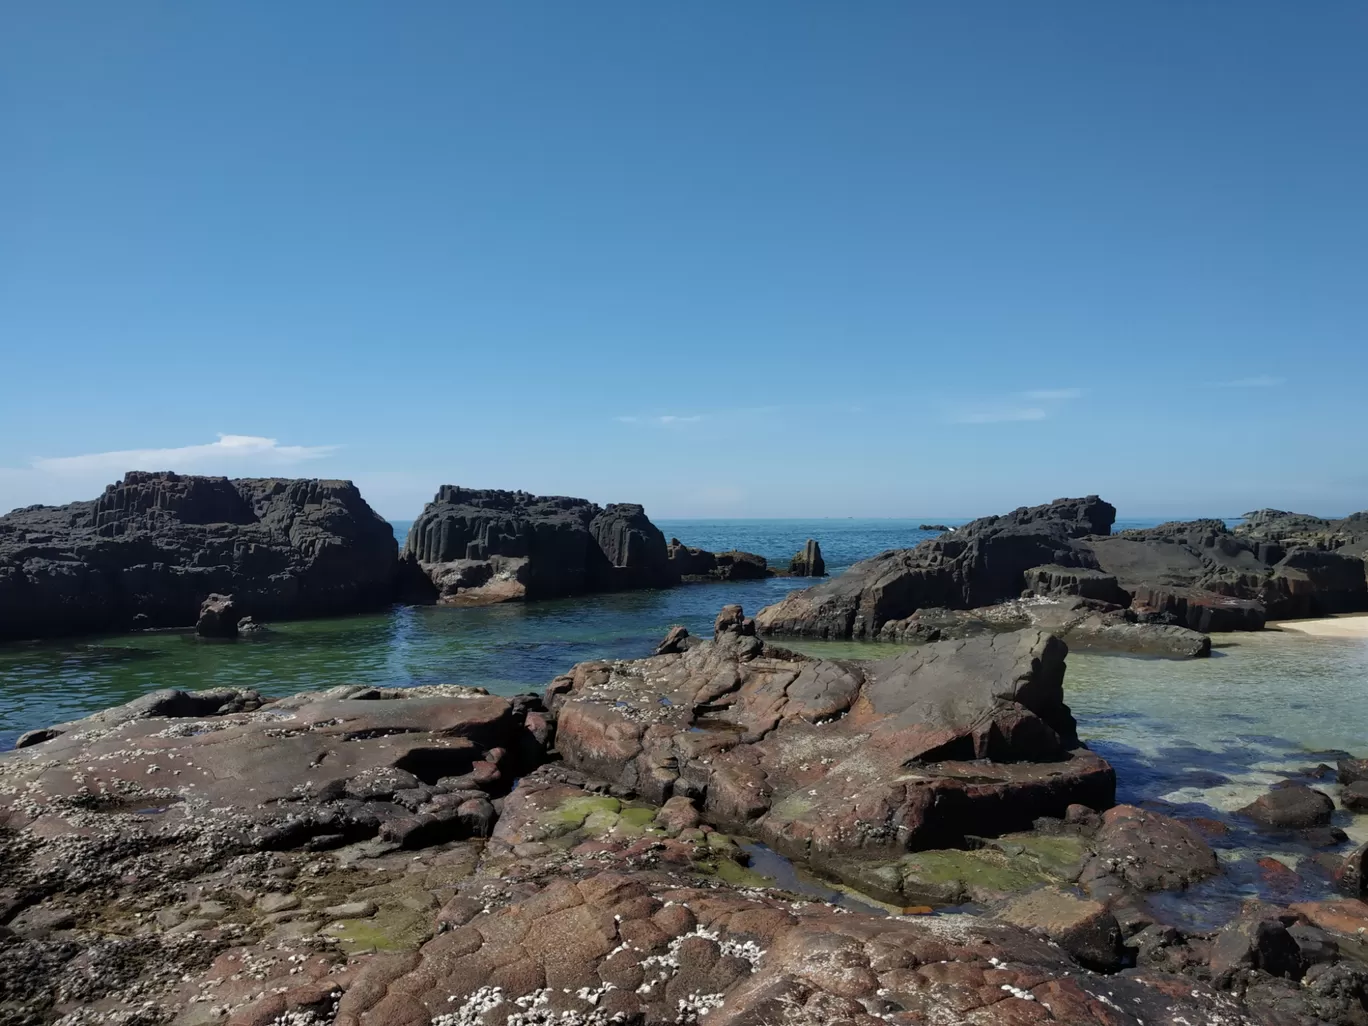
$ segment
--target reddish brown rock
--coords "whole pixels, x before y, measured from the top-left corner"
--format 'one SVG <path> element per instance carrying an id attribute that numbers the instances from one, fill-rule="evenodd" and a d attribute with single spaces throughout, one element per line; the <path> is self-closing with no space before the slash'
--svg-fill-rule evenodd
<path id="1" fill-rule="evenodd" d="M 716 640 L 697 644 L 685 652 L 631 662 L 582 664 L 548 688 L 548 699 L 560 714 L 556 745 L 569 766 L 629 788 L 656 804 L 678 795 L 698 801 L 708 821 L 757 836 L 779 850 L 840 873 L 837 861 L 852 854 L 888 858 L 905 851 L 957 843 L 967 834 L 992 834 L 1029 827 L 1039 816 L 1062 816 L 1073 802 L 1103 809 L 1113 801 L 1114 775 L 1104 760 L 1080 747 L 1062 689 L 1065 645 L 1049 635 L 1031 631 L 935 644 L 871 664 L 835 663 L 771 649 L 744 632 L 745 617 L 736 609 L 723 611 Z"/>

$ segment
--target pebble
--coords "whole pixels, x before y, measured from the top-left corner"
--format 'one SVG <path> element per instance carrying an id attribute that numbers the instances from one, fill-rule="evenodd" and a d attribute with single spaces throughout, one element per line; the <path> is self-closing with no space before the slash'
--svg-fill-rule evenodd
<path id="1" fill-rule="evenodd" d="M 333 919 L 351 919 L 368 918 L 375 915 L 378 909 L 374 902 L 363 900 L 338 904 L 324 909 L 324 914 Z"/>

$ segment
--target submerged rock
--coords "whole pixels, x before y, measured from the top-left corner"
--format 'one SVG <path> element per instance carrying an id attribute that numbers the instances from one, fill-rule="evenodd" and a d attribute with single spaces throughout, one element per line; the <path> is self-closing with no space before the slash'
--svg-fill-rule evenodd
<path id="1" fill-rule="evenodd" d="M 95 500 L 58 507 L 32 506 L 0 517 L 0 640 L 153 627 L 188 627 L 196 624 L 206 594 L 232 595 L 237 613 L 276 619 L 334 615 L 378 608 L 392 602 L 397 548 L 391 527 L 366 504 L 353 484 L 347 481 L 219 478 L 132 471 Z"/>
<path id="2" fill-rule="evenodd" d="M 1334 810 L 1334 802 L 1326 794 L 1296 782 L 1288 781 L 1276 785 L 1267 793 L 1238 811 L 1264 826 L 1281 830 L 1301 829 L 1328 825 Z"/>

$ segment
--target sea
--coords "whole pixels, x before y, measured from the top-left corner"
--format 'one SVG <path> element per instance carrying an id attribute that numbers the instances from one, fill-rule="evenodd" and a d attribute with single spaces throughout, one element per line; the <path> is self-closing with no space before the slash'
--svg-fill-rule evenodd
<path id="1" fill-rule="evenodd" d="M 737 602 L 750 614 L 811 580 L 770 578 L 481 608 L 397 607 L 383 613 L 273 624 L 268 632 L 226 643 L 201 640 L 189 632 L 157 632 L 0 646 L 0 749 L 9 748 L 22 731 L 70 720 L 159 688 L 252 687 L 272 696 L 348 683 L 387 685 L 454 683 L 483 687 L 496 694 L 536 692 L 579 660 L 645 657 L 675 623 L 706 637 L 719 607 Z M 1216 635 L 1212 658 L 1184 662 L 1079 652 L 1069 655 L 1065 691 L 1085 741 L 1117 767 L 1120 800 L 1201 816 L 1220 826 L 1211 839 L 1228 868 L 1219 883 L 1185 896 L 1184 903 L 1210 901 L 1214 922 L 1229 913 L 1230 904 L 1286 884 L 1286 873 L 1270 879 L 1257 860 L 1272 856 L 1291 866 L 1311 866 L 1315 855 L 1297 839 L 1255 836 L 1234 812 L 1280 778 L 1301 777 L 1344 752 L 1368 756 L 1368 639 L 1314 637 L 1290 632 Z M 665 535 L 709 550 L 743 549 L 784 566 L 809 537 L 818 539 L 831 574 L 887 549 L 909 547 L 934 534 L 919 529 L 924 520 L 853 519 L 657 520 Z M 879 644 L 810 642 L 792 647 L 840 658 L 877 658 L 891 649 Z M 1280 901 L 1315 896 L 1329 885 L 1311 868 Z M 1336 821 L 1355 840 L 1368 841 L 1368 819 L 1337 810 Z M 1120 521 L 1116 528 L 1153 526 L 1157 521 Z M 401 542 L 410 524 L 394 523 Z"/>

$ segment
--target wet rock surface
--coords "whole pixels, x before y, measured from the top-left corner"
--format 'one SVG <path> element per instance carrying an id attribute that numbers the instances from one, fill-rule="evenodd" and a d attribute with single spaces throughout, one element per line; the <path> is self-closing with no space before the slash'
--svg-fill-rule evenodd
<path id="1" fill-rule="evenodd" d="M 333 615 L 379 608 L 392 602 L 397 548 L 392 530 L 347 481 L 218 478 L 132 471 L 95 500 L 58 507 L 31 506 L 0 517 L 0 641 L 141 627 L 189 627 L 196 624 L 204 599 L 212 593 L 232 595 L 238 614 L 270 619 Z"/>
<path id="2" fill-rule="evenodd" d="M 1262 629 L 1267 619 L 1314 616 L 1368 608 L 1368 582 L 1363 558 L 1368 549 L 1368 518 L 1363 513 L 1337 522 L 1267 510 L 1252 515 L 1235 530 L 1215 519 L 1111 533 L 1116 510 L 1095 496 L 1018 509 L 1002 516 L 981 518 L 910 549 L 889 551 L 859 563 L 835 579 L 792 594 L 756 615 L 761 634 L 908 641 L 906 622 L 922 609 L 977 610 L 1010 602 L 1026 592 L 1046 599 L 1074 598 L 1098 604 L 1098 612 L 1128 610 L 1126 619 L 1081 624 L 1077 637 L 1097 645 L 1137 651 L 1184 647 L 1180 638 L 1138 628 L 1151 624 L 1200 632 Z"/>
<path id="3" fill-rule="evenodd" d="M 1052 636 L 1030 631 L 931 645 L 880 662 L 860 664 L 811 659 L 766 645 L 751 634 L 739 606 L 719 617 L 717 637 L 686 649 L 633 662 L 580 664 L 548 688 L 547 703 L 558 715 L 557 747 L 566 764 L 660 803 L 678 794 L 696 800 L 709 821 L 757 836 L 776 849 L 849 878 L 861 871 L 848 865 L 850 857 L 893 859 L 908 851 L 963 843 L 965 836 L 1028 828 L 1041 815 L 1063 816 L 1070 803 L 1105 808 L 1113 802 L 1114 775 L 1106 762 L 1080 746 L 1062 692 L 1065 646 Z"/>
<path id="4" fill-rule="evenodd" d="M 268 701 L 250 691 L 164 692 L 56 729 L 0 761 L 0 1020 L 9 1023 L 331 1026 L 666 1023 L 988 1025 L 1048 1022 L 1097 1026 L 1364 1023 L 1361 929 L 1368 907 L 1353 900 L 1253 911 L 1216 935 L 1188 933 L 1145 917 L 1142 888 L 1187 886 L 1215 869 L 1214 855 L 1190 829 L 1148 809 L 1067 807 L 1023 832 L 964 839 L 966 848 L 858 860 L 874 876 L 889 866 L 930 888 L 956 878 L 955 900 L 979 899 L 984 915 L 894 904 L 886 912 L 800 873 L 783 886 L 759 870 L 756 845 L 727 831 L 720 809 L 684 762 L 663 768 L 628 751 L 625 740 L 674 721 L 594 720 L 590 702 L 571 680 L 553 685 L 560 725 L 533 698 L 505 699 L 454 686 L 390 689 L 348 687 Z M 736 750 L 769 742 L 777 781 L 788 773 L 822 796 L 856 784 L 873 801 L 884 801 L 872 774 L 856 778 L 855 751 L 888 745 L 922 757 L 967 744 L 976 752 L 1072 760 L 1077 738 L 1056 689 L 1058 641 L 1025 635 L 929 647 L 876 670 L 798 658 L 764 646 L 739 608 L 720 617 L 718 641 L 676 637 L 682 652 L 609 669 L 654 684 L 656 697 L 695 695 L 689 716 L 733 740 L 700 739 L 726 796 L 744 792 L 751 763 Z M 819 819 L 786 812 L 774 818 L 811 850 L 882 852 L 887 837 L 821 829 Z M 915 767 L 949 782 L 945 794 L 998 787 L 992 761 L 967 759 L 984 779 L 967 780 L 949 759 Z M 849 721 L 850 736 L 829 743 L 819 733 Z M 597 734 L 572 726 L 579 706 Z M 649 767 L 676 771 L 669 789 Z M 554 759 L 557 729 L 567 757 Z"/>

